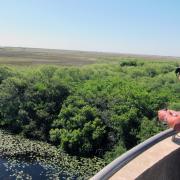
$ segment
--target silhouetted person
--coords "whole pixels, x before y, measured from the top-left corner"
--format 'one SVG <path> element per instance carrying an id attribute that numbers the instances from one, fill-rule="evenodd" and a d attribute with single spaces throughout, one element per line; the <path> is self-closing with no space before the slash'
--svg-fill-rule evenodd
<path id="1" fill-rule="evenodd" d="M 175 72 L 177 77 L 178 77 L 179 81 L 180 79 L 180 67 L 176 68 Z"/>

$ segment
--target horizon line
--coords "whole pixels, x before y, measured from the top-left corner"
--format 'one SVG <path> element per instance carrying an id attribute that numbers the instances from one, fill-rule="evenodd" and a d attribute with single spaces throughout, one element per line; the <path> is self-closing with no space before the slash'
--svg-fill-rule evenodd
<path id="1" fill-rule="evenodd" d="M 170 58 L 179 59 L 180 57 L 180 56 L 168 55 L 152 54 L 135 53 L 131 53 L 130 51 L 130 53 L 118 52 L 114 51 L 113 53 L 113 51 L 109 51 L 88 50 L 72 49 L 67 49 L 53 48 L 47 47 L 49 48 L 44 47 L 40 47 L 24 46 L 6 46 L 0 45 L 0 48 L 19 48 L 24 49 L 22 48 L 27 49 L 38 49 L 51 50 L 68 51 L 74 51 L 78 52 L 91 53 L 108 54 L 121 55 L 128 55 L 133 56 L 148 57 L 150 56 L 155 57 L 159 57 Z"/>

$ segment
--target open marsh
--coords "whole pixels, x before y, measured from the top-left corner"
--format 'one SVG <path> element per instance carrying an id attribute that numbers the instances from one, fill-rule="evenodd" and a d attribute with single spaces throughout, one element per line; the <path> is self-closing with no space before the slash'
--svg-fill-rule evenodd
<path id="1" fill-rule="evenodd" d="M 150 56 L 144 55 L 123 54 L 117 53 L 112 53 L 96 52 L 65 50 L 46 49 L 34 48 L 28 48 L 8 47 L 0 47 L 0 64 L 13 65 L 29 66 L 34 65 L 40 65 L 45 64 L 54 65 L 73 66 L 77 66 L 93 64 L 100 63 L 112 63 L 120 61 L 118 60 L 131 59 L 137 59 L 154 61 L 159 60 L 163 61 L 172 60 L 176 60 L 180 59 L 180 58 L 176 57 L 170 57 L 156 56 L 148 55 Z"/>
<path id="2" fill-rule="evenodd" d="M 1 159 L 0 166 L 0 174 L 12 178 L 18 177 L 38 179 L 60 179 L 64 178 L 75 179 L 88 179 L 108 163 L 126 151 L 165 128 L 156 121 L 157 111 L 164 108 L 179 109 L 180 105 L 179 98 L 180 90 L 178 81 L 174 71 L 179 65 L 180 61 L 176 58 L 146 56 L 135 56 L 105 53 L 36 49 L 18 48 L 0 48 L 0 55 L 0 153 Z"/>

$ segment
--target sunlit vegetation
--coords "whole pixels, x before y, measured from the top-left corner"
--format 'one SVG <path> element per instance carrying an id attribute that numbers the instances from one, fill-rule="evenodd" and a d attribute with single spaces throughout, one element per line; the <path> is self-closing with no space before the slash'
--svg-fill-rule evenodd
<path id="1" fill-rule="evenodd" d="M 56 148 L 72 156 L 87 158 L 93 158 L 97 157 L 101 158 L 103 162 L 108 163 L 121 154 L 139 143 L 166 128 L 159 123 L 156 118 L 158 109 L 167 108 L 179 109 L 180 105 L 180 83 L 177 79 L 174 72 L 175 68 L 180 65 L 179 61 L 146 61 L 124 57 L 123 61 L 115 60 L 113 64 L 107 63 L 103 63 L 79 67 L 40 66 L 32 67 L 0 66 L 0 128 L 12 133 L 17 134 L 30 139 L 38 140 L 49 143 L 56 146 Z M 102 162 L 97 169 L 102 168 L 104 164 Z M 49 151 L 46 147 L 42 152 Z M 93 175 L 93 170 L 89 173 Z"/>

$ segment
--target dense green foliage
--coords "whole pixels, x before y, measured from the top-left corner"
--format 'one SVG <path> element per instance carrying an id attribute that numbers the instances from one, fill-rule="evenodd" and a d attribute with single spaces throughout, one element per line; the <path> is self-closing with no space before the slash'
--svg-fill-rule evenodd
<path id="1" fill-rule="evenodd" d="M 65 98 L 69 95 L 69 91 L 67 87 L 62 83 L 58 81 L 51 80 L 51 73 L 48 74 L 49 69 L 45 70 L 42 69 L 41 73 L 36 73 L 31 76 L 17 73 L 14 77 L 7 77 L 7 79 L 3 80 L 0 86 L 0 116 L 1 122 L 0 120 L 0 125 L 14 132 L 21 132 L 26 136 L 30 138 L 34 138 L 43 140 L 47 140 L 49 135 L 49 131 L 52 123 L 54 119 L 56 119 L 63 102 Z M 53 71 L 53 69 L 50 70 Z"/>
<path id="2" fill-rule="evenodd" d="M 130 60 L 127 59 L 111 65 L 109 64 L 90 65 L 83 67 L 62 67 L 46 66 L 29 68 L 25 67 L 20 69 L 13 67 L 0 67 L 0 127 L 8 130 L 14 133 L 19 133 L 29 138 L 37 139 L 51 142 L 69 153 L 84 156 L 97 156 L 104 157 L 107 162 L 111 160 L 133 146 L 162 130 L 163 128 L 158 122 L 156 118 L 158 109 L 171 107 L 178 110 L 180 106 L 180 83 L 176 78 L 174 71 L 179 62 L 171 62 L 165 61 L 160 62 L 154 61 L 150 62 L 146 61 Z"/>

